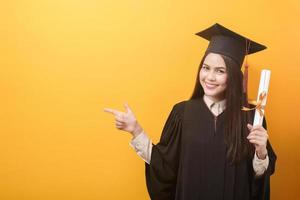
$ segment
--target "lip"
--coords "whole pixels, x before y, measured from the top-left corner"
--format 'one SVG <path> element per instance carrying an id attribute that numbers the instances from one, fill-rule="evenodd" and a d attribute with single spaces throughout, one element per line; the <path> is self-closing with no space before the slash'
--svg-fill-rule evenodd
<path id="1" fill-rule="evenodd" d="M 205 86 L 210 89 L 216 88 L 218 86 L 216 84 L 212 84 L 205 82 Z"/>

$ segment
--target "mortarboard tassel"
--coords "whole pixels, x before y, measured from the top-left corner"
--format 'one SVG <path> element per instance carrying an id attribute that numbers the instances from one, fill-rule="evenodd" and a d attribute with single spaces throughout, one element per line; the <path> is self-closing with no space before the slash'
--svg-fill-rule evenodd
<path id="1" fill-rule="evenodd" d="M 247 60 L 248 54 L 249 52 L 250 42 L 250 40 L 248 44 L 248 40 L 244 40 L 246 41 L 246 52 L 244 68 L 243 83 L 243 89 L 244 95 L 245 93 L 247 97 L 248 91 L 248 70 L 249 66 Z"/>

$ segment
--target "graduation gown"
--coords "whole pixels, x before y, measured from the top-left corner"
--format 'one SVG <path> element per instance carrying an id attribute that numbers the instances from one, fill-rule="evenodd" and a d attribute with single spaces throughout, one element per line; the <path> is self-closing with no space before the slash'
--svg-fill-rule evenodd
<path id="1" fill-rule="evenodd" d="M 225 114 L 226 110 L 217 117 L 212 114 L 202 98 L 180 102 L 174 106 L 164 126 L 159 144 L 153 145 L 150 164 L 145 163 L 146 167 L 146 182 L 148 191 L 152 200 L 253 200 L 258 200 L 267 199 L 269 188 L 269 181 L 270 175 L 274 173 L 276 157 L 268 141 L 267 147 L 269 159 L 269 164 L 268 168 L 263 175 L 258 178 L 255 175 L 252 164 L 252 159 L 246 158 L 237 164 L 231 166 L 226 159 L 226 148 L 224 134 Z M 265 122 L 263 127 L 267 128 Z"/>

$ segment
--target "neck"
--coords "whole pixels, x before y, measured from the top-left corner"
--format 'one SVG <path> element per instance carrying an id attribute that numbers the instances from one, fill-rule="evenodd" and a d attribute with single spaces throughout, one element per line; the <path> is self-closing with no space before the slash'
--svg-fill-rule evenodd
<path id="1" fill-rule="evenodd" d="M 220 98 L 222 97 L 218 98 L 214 98 L 210 96 L 208 96 L 204 94 L 205 97 L 209 99 L 215 103 L 225 100 L 225 97 L 224 97 Z"/>

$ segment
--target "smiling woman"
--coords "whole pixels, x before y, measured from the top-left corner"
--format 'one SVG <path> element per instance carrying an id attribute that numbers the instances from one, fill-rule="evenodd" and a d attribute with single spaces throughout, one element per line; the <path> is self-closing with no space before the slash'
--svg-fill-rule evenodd
<path id="1" fill-rule="evenodd" d="M 129 132 L 133 135 L 132 146 L 145 162 L 146 170 L 146 181 L 149 194 L 152 200 L 185 200 L 189 199 L 232 200 L 268 199 L 269 179 L 275 168 L 276 156 L 268 140 L 265 120 L 262 126 L 251 126 L 254 113 L 246 113 L 241 110 L 242 106 L 249 106 L 246 99 L 247 95 L 243 93 L 243 75 L 240 68 L 246 55 L 265 49 L 265 47 L 238 34 L 216 23 L 211 27 L 196 34 L 210 41 L 208 48 L 199 66 L 194 91 L 190 99 L 176 104 L 173 108 L 164 127 L 159 143 L 154 145 L 137 121 L 131 109 L 126 105 L 126 113 L 111 109 L 104 110 L 113 114 L 116 121 L 116 128 Z"/>
<path id="2" fill-rule="evenodd" d="M 226 83 L 227 79 L 226 67 L 225 62 L 221 55 L 219 54 L 214 53 L 210 53 L 205 57 L 203 65 L 200 71 L 199 80 L 202 86 L 207 97 L 209 97 L 211 100 L 216 102 L 221 100 L 224 99 L 225 90 L 227 85 Z"/>

